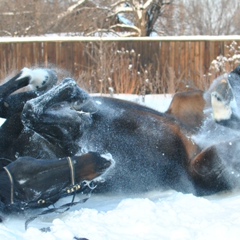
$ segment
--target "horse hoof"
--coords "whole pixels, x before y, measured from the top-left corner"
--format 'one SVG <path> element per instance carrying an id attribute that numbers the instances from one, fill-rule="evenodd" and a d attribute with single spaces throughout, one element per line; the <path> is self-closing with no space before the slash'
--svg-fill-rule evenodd
<path id="1" fill-rule="evenodd" d="M 34 90 L 41 91 L 45 91 L 51 88 L 57 83 L 58 79 L 56 74 L 53 70 L 49 69 L 41 69 L 39 68 L 35 69 L 23 68 L 22 71 L 21 75 L 19 76 L 17 80 L 21 80 L 20 79 L 25 77 L 29 77 L 30 81 L 29 82 L 29 86 Z"/>

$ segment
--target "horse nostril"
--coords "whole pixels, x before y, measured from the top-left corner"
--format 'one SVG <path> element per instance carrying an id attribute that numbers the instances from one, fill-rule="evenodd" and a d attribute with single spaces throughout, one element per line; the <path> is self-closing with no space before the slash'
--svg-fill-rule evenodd
<path id="1" fill-rule="evenodd" d="M 112 163 L 111 162 L 110 160 L 105 159 L 101 162 L 103 162 L 103 170 L 104 170 L 110 167 Z"/>
<path id="2" fill-rule="evenodd" d="M 107 167 L 111 167 L 110 166 L 115 164 L 115 161 L 113 159 L 111 154 L 109 153 L 105 153 L 107 154 L 101 154 L 100 157 L 101 155 L 101 160 L 100 160 L 104 167 L 109 168 Z"/>

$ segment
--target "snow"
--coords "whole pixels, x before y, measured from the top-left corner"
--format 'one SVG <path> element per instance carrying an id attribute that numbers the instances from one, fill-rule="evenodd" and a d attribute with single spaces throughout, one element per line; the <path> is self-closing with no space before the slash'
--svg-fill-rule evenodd
<path id="1" fill-rule="evenodd" d="M 0 125 L 2 125 L 4 123 L 5 119 L 4 118 L 0 118 Z"/>
<path id="2" fill-rule="evenodd" d="M 188 36 L 184 35 L 180 36 L 160 36 L 151 38 L 147 37 L 120 37 L 115 35 L 111 36 L 108 35 L 104 37 L 98 36 L 94 37 L 88 36 L 60 36 L 57 34 L 47 34 L 43 36 L 16 37 L 10 37 L 6 36 L 4 37 L 0 37 L 0 43 L 4 43 L 23 42 L 59 42 L 90 41 L 116 41 L 155 41 L 159 42 L 166 41 L 217 41 L 239 41 L 240 39 L 240 35 L 227 35 L 223 36 L 215 35 L 217 36 L 209 35 L 192 35 Z"/>
<path id="3" fill-rule="evenodd" d="M 0 224 L 0 239 L 9 240 L 15 239 L 20 240 L 42 239 L 47 240 L 65 240 L 77 238 L 86 238 L 90 240 L 160 240 L 209 240 L 216 239 L 221 240 L 225 239 L 232 240 L 239 239 L 240 233 L 240 216 L 239 212 L 240 196 L 239 192 L 224 193 L 212 196 L 204 197 L 196 197 L 191 194 L 183 194 L 172 190 L 166 191 L 155 190 L 151 192 L 134 195 L 92 195 L 87 202 L 75 206 L 66 212 L 60 214 L 54 213 L 42 216 L 31 222 L 26 232 L 24 228 L 25 221 L 29 216 L 18 216 L 14 215 L 6 216 L 4 222 Z M 171 95 L 148 95 L 144 98 L 136 95 L 119 95 L 115 97 L 131 100 L 154 108 L 162 111 L 166 110 L 171 100 Z M 57 204 L 58 205 L 71 201 L 71 196 L 60 200 Z M 42 228 L 50 227 L 51 232 L 43 232 L 38 229 Z M 43 210 L 34 210 L 32 214 L 35 215 Z M 76 198 L 84 197 L 81 195 Z"/>

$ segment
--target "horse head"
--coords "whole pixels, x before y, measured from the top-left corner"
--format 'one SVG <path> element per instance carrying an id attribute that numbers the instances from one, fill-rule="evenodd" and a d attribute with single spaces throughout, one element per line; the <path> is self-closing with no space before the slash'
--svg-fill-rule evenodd
<path id="1" fill-rule="evenodd" d="M 83 191 L 82 187 L 84 182 L 88 183 L 105 173 L 111 164 L 111 159 L 102 156 L 97 153 L 91 152 L 81 156 L 76 156 L 59 159 L 35 159 L 31 157 L 22 157 L 6 166 L 0 173 L 0 180 L 1 178 L 0 187 L 1 191 L 0 196 L 1 201 L 6 205 L 9 210 L 17 209 L 16 210 L 38 207 L 46 207 L 56 202 L 60 198 L 73 193 Z"/>

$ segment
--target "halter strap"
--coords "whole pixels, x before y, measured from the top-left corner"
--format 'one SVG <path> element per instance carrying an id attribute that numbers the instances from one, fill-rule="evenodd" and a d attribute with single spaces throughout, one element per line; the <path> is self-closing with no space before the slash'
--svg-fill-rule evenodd
<path id="1" fill-rule="evenodd" d="M 73 193 L 77 191 L 81 188 L 81 184 L 76 184 L 75 181 L 75 171 L 74 164 L 71 158 L 72 157 L 67 157 L 68 162 L 70 170 L 71 185 L 72 183 L 71 187 L 67 188 L 67 193 L 69 194 Z"/>
<path id="2" fill-rule="evenodd" d="M 74 165 L 72 161 L 71 157 L 67 157 L 68 162 L 70 170 L 70 172 L 71 182 L 74 187 L 75 184 L 75 170 Z"/>
<path id="3" fill-rule="evenodd" d="M 7 167 L 3 167 L 3 168 L 6 172 L 9 178 L 11 185 L 11 190 L 10 201 L 12 205 L 14 202 L 14 185 L 13 178 L 10 172 Z"/>
<path id="4" fill-rule="evenodd" d="M 75 170 L 73 162 L 71 158 L 72 157 L 67 157 L 68 162 L 70 170 L 70 175 L 72 187 L 67 189 L 67 193 L 72 193 L 80 189 L 82 187 L 79 184 L 75 185 Z M 7 166 L 3 167 L 3 168 L 6 172 L 9 178 L 11 186 L 10 195 L 10 203 L 13 204 L 14 204 L 14 185 L 13 178 L 11 173 L 8 169 Z M 38 204 L 44 204 L 45 202 L 45 200 L 40 199 L 38 202 Z"/>

